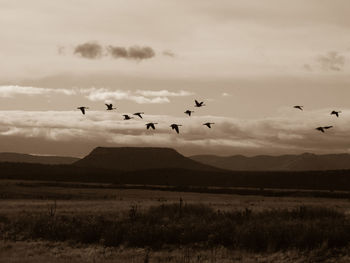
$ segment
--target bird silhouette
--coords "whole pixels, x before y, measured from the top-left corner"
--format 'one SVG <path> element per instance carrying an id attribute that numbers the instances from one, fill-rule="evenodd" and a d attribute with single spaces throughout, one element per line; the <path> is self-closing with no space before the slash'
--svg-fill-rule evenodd
<path id="1" fill-rule="evenodd" d="M 203 124 L 203 125 L 207 126 L 209 128 L 211 128 L 211 125 L 216 123 L 212 123 L 208 122 Z"/>
<path id="2" fill-rule="evenodd" d="M 113 107 L 113 104 L 105 104 L 107 107 L 106 111 L 107 110 L 112 110 L 117 109 Z"/>
<path id="3" fill-rule="evenodd" d="M 159 124 L 157 123 L 151 123 L 153 122 L 145 124 L 147 129 L 148 129 L 150 128 L 155 129 L 155 124 Z"/>
<path id="4" fill-rule="evenodd" d="M 334 111 L 334 110 L 329 114 L 333 115 L 337 115 L 335 116 L 339 117 L 339 113 L 341 113 L 341 111 Z"/>
<path id="5" fill-rule="evenodd" d="M 329 129 L 333 127 L 334 126 L 324 126 L 322 127 L 323 126 L 319 127 L 315 128 L 315 129 L 324 133 L 325 131 L 325 129 Z"/>
<path id="6" fill-rule="evenodd" d="M 80 107 L 79 107 L 76 109 L 80 109 L 83 115 L 84 114 L 85 116 L 85 110 L 90 108 L 83 106 Z"/>
<path id="7" fill-rule="evenodd" d="M 129 117 L 131 116 L 124 114 L 126 115 L 122 115 L 124 116 L 124 120 L 129 120 L 133 118 L 134 117 Z"/>
<path id="8" fill-rule="evenodd" d="M 295 105 L 297 106 L 292 107 L 298 109 L 302 111 L 303 111 L 303 106 Z"/>
<path id="9" fill-rule="evenodd" d="M 183 112 L 189 116 L 191 116 L 192 113 L 194 113 L 194 111 L 189 110 L 185 110 L 187 111 Z"/>
<path id="10" fill-rule="evenodd" d="M 195 100 L 195 107 L 200 107 L 205 106 L 204 102 L 203 101 L 201 102 L 197 102 L 199 101 Z"/>
<path id="11" fill-rule="evenodd" d="M 170 127 L 174 130 L 175 128 L 175 130 L 179 135 L 179 126 L 183 126 L 182 125 L 176 124 L 171 124 Z"/>
<path id="12" fill-rule="evenodd" d="M 132 114 L 135 115 L 141 118 L 142 119 L 143 118 L 141 114 L 144 114 L 144 112 L 139 112 Z"/>

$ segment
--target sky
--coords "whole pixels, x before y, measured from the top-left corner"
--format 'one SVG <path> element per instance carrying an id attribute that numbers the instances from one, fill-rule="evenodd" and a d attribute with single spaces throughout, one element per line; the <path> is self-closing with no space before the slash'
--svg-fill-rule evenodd
<path id="1" fill-rule="evenodd" d="M 350 95 L 349 80 L 350 36 L 349 1 L 345 0 L 264 0 L 223 0 L 219 1 L 201 0 L 147 0 L 143 1 L 129 0 L 73 0 L 51 1 L 42 0 L 22 1 L 0 0 L 0 73 L 0 152 L 19 152 L 37 154 L 84 156 L 97 146 L 148 146 L 171 147 L 186 155 L 205 154 L 227 155 L 294 154 L 309 152 L 321 154 L 350 152 Z M 131 114 L 145 111 L 144 119 L 123 120 L 122 114 Z M 176 134 L 169 126 L 173 123 L 181 124 L 180 134 Z M 157 122 L 156 130 L 145 130 L 146 122 Z M 333 125 L 326 133 L 318 132 L 315 127 Z M 194 99 L 205 102 L 206 107 L 194 108 Z M 105 103 L 113 103 L 117 111 L 106 111 Z M 84 116 L 78 109 L 79 105 L 90 107 Z M 331 110 L 341 110 L 340 118 L 330 115 Z M 187 109 L 195 111 L 190 118 L 183 113 Z M 215 123 L 211 129 L 203 126 L 206 121 Z M 294 109 L 293 105 L 304 105 L 304 111 Z"/>

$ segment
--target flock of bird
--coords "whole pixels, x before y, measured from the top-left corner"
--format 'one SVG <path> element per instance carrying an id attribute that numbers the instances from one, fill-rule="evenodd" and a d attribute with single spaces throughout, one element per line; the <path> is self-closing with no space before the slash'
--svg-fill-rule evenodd
<path id="1" fill-rule="evenodd" d="M 155 126 L 159 123 L 151 122 L 150 122 L 145 124 L 146 125 L 146 129 L 156 129 Z M 171 129 L 177 131 L 175 132 L 179 134 L 179 127 L 183 125 L 174 123 L 170 125 Z M 321 126 L 314 129 L 324 133 L 325 131 L 326 130 L 331 128 L 334 126 Z M 194 106 L 198 108 L 205 106 L 206 106 L 203 101 L 199 102 L 200 101 L 194 100 L 195 104 Z M 106 102 L 105 106 L 106 105 L 108 111 L 116 110 L 112 103 L 108 104 Z M 78 109 L 85 115 L 87 109 L 90 109 L 86 106 L 82 106 L 77 108 Z M 132 115 L 137 116 L 141 119 L 143 119 L 142 114 L 143 116 L 144 112 L 137 112 Z M 337 116 L 338 118 L 341 111 L 337 111 L 334 110 L 329 114 Z M 127 115 L 129 114 L 123 114 L 124 120 L 129 120 L 134 118 L 134 117 Z M 207 128 L 211 128 L 214 123 L 212 122 L 205 122 L 207 123 L 203 123 L 203 125 L 209 127 Z M 190 110 L 186 110 L 184 113 L 190 117 L 194 111 Z M 293 106 L 293 108 L 298 109 L 302 111 L 304 107 L 299 105 L 295 105 L 297 106 Z"/>
<path id="2" fill-rule="evenodd" d="M 332 128 L 334 126 L 322 126 L 315 128 L 315 129 L 323 133 L 325 133 L 325 130 Z M 342 111 L 337 111 L 333 110 L 330 114 L 331 115 L 336 115 L 334 116 L 339 117 L 339 115 L 341 112 Z M 296 106 L 293 107 L 297 109 L 298 109 L 302 111 L 303 111 L 303 106 L 296 105 Z"/>
<path id="3" fill-rule="evenodd" d="M 144 124 L 146 125 L 146 129 L 148 129 L 152 128 L 153 130 L 157 128 L 154 127 L 159 123 L 152 122 L 151 122 Z M 174 130 L 179 134 L 179 127 L 183 125 L 174 123 L 170 125 L 171 129 Z M 206 106 L 203 101 L 201 102 L 194 100 L 195 104 L 194 106 L 198 108 L 205 106 Z M 106 102 L 105 106 L 106 105 L 108 111 L 116 110 L 112 103 L 108 104 Z M 87 109 L 89 109 L 89 108 L 85 106 L 81 106 L 76 109 L 79 109 L 82 113 L 84 116 L 85 114 Z M 143 116 L 144 112 L 137 112 L 132 115 L 137 116 L 141 119 L 143 119 L 142 114 Z M 124 118 L 124 120 L 129 120 L 135 118 L 124 113 L 124 115 L 122 115 Z M 207 123 L 203 123 L 203 125 L 209 127 L 207 128 L 211 128 L 214 123 L 212 122 L 205 122 Z M 194 113 L 194 111 L 188 110 L 187 109 L 184 113 L 191 117 L 192 113 Z"/>

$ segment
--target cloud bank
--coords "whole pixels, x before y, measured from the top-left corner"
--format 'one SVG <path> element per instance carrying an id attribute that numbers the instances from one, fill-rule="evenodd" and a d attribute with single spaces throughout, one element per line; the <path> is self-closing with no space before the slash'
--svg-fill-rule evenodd
<path id="1" fill-rule="evenodd" d="M 312 64 L 308 64 L 308 63 L 304 64 L 303 67 L 306 71 L 312 72 L 316 69 L 326 71 L 341 71 L 344 69 L 346 60 L 345 56 L 340 54 L 336 51 L 331 51 L 326 54 L 323 54 L 316 57 L 316 63 Z"/>
<path id="2" fill-rule="evenodd" d="M 317 59 L 322 69 L 326 70 L 335 71 L 341 71 L 343 68 L 345 64 L 345 57 L 337 52 L 336 51 L 333 51 L 329 52 L 325 55 L 320 55 Z"/>
<path id="3" fill-rule="evenodd" d="M 39 95 L 44 95 L 61 94 L 68 95 L 68 96 L 76 94 L 76 91 L 72 89 L 61 89 L 43 88 L 26 86 L 10 85 L 2 85 L 4 86 L 0 86 L 0 97 L 7 98 L 12 98 L 18 95 L 26 95 L 30 96 Z"/>
<path id="4" fill-rule="evenodd" d="M 99 58 L 102 56 L 102 50 L 103 52 L 102 46 L 97 43 L 93 43 L 89 42 L 91 43 L 87 43 L 81 44 L 76 46 L 74 50 L 74 54 L 76 54 L 84 58 L 90 59 L 94 59 Z"/>
<path id="5" fill-rule="evenodd" d="M 153 58 L 156 54 L 152 48 L 148 46 L 143 46 L 143 47 L 136 45 L 128 47 L 117 46 L 109 45 L 104 47 L 97 43 L 91 42 L 81 44 L 77 45 L 74 49 L 74 54 L 84 58 L 91 59 L 98 59 L 104 56 L 108 56 L 112 58 L 117 59 L 121 58 L 129 60 L 137 60 L 139 61 Z"/>
<path id="6" fill-rule="evenodd" d="M 297 153 L 307 152 L 322 153 L 329 153 L 350 152 L 350 143 L 348 136 L 350 129 L 350 109 L 343 111 L 342 118 L 336 119 L 329 116 L 328 110 L 308 112 L 304 114 L 292 113 L 283 117 L 251 120 L 246 120 L 214 116 L 196 116 L 189 118 L 183 118 L 165 115 L 145 115 L 143 120 L 135 119 L 128 121 L 124 121 L 121 115 L 110 112 L 100 111 L 89 111 L 84 116 L 78 111 L 48 111 L 44 112 L 14 111 L 0 111 L 0 139 L 4 141 L 24 140 L 35 139 L 43 145 L 51 145 L 59 142 L 68 144 L 67 154 L 71 151 L 76 151 L 77 143 L 97 146 L 101 145 L 118 146 L 153 146 L 172 147 L 186 154 L 243 154 L 247 155 Z M 333 128 L 324 133 L 314 130 L 321 125 L 333 125 Z M 183 124 L 180 128 L 180 134 L 177 134 L 168 127 L 173 123 Z M 145 126 L 146 122 L 157 122 L 156 130 L 146 130 Z M 209 129 L 201 124 L 208 121 L 214 122 L 213 128 Z"/>
<path id="7" fill-rule="evenodd" d="M 108 45 L 107 50 L 111 57 L 112 57 L 116 59 L 121 58 L 135 60 L 140 60 L 149 59 L 155 56 L 155 52 L 154 51 L 151 47 L 147 47 L 133 46 L 128 48 L 115 46 L 109 46 Z"/>
<path id="8" fill-rule="evenodd" d="M 155 104 L 170 103 L 169 97 L 179 97 L 190 96 L 195 93 L 183 90 L 176 92 L 165 90 L 136 90 L 136 91 L 101 88 L 96 88 L 94 87 L 86 89 L 70 88 L 72 89 L 58 88 L 45 88 L 25 86 L 11 85 L 5 85 L 0 87 L 0 98 L 14 98 L 19 95 L 30 96 L 42 96 L 40 95 L 48 96 L 52 96 L 56 94 L 60 94 L 68 96 L 78 95 L 82 95 L 86 98 L 91 101 L 96 101 L 109 102 L 116 100 L 118 101 L 123 100 L 131 101 L 140 104 Z"/>

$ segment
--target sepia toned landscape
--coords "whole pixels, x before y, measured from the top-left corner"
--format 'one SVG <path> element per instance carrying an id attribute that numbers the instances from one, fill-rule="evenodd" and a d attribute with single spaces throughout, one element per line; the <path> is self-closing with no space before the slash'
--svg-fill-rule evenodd
<path id="1" fill-rule="evenodd" d="M 202 0 L 98 0 L 24 1 L 0 0 L 0 263 L 126 262 L 145 263 L 168 262 L 186 263 L 225 262 L 350 262 L 350 70 L 349 66 L 350 52 L 350 2 L 346 0 L 222 0 L 218 1 Z"/>
<path id="2" fill-rule="evenodd" d="M 233 172 L 202 164 L 182 155 L 171 149 L 161 148 L 103 148 L 99 147 L 83 158 L 72 161 L 68 158 L 55 157 L 58 164 L 46 164 L 53 159 L 12 153 L 10 162 L 8 154 L 3 154 L 8 160 L 2 163 L 4 172 L 0 184 L 1 211 L 0 216 L 1 246 L 0 257 L 3 262 L 202 262 L 303 262 L 307 261 L 344 262 L 349 261 L 350 223 L 350 192 L 345 179 L 349 170 L 307 171 L 237 171 Z M 307 188 L 307 180 L 314 180 L 315 176 L 321 179 L 319 183 Z M 321 184 L 330 177 L 338 180 L 339 184 Z M 274 182 L 277 178 L 284 178 L 282 187 Z M 137 165 L 132 158 L 146 160 Z M 13 162 L 15 157 L 21 158 L 21 163 Z M 265 181 L 256 180 L 260 175 Z"/>

